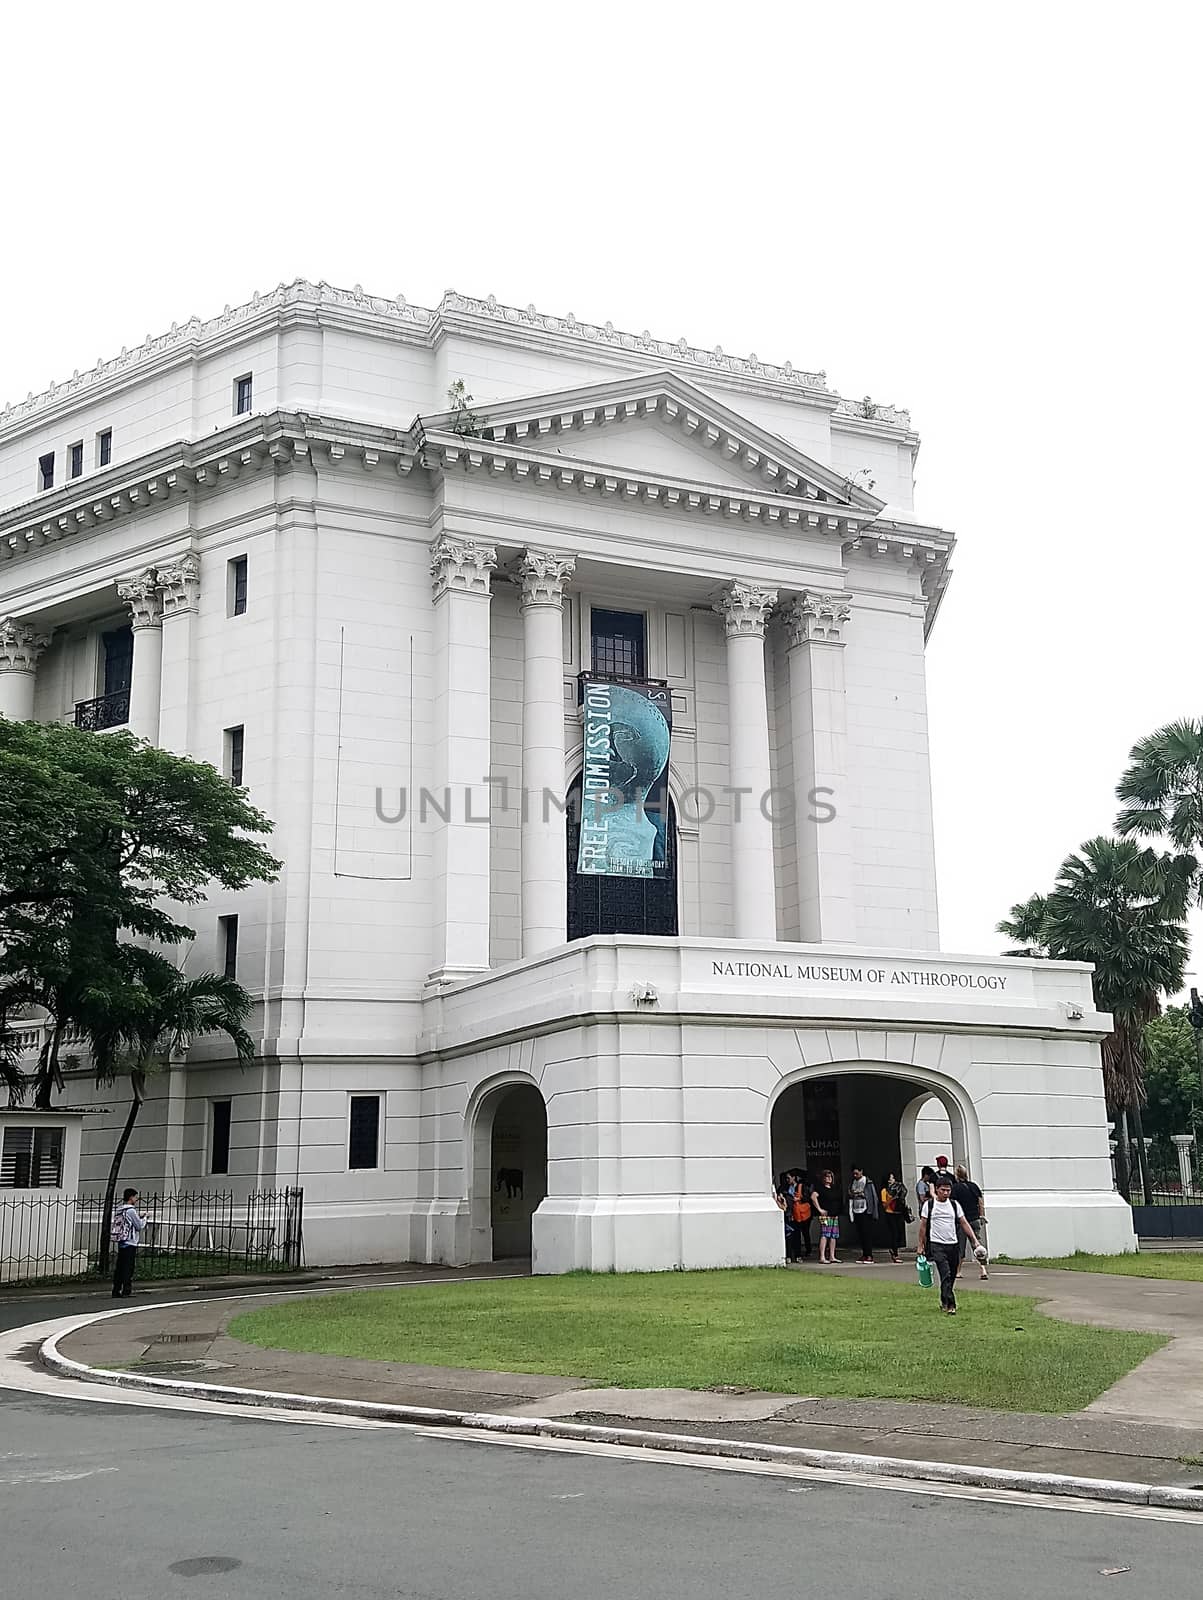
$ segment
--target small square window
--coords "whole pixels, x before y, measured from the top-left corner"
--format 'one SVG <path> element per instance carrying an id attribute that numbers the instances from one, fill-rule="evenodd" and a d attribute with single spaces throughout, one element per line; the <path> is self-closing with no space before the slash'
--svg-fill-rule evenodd
<path id="1" fill-rule="evenodd" d="M 228 615 L 237 616 L 245 614 L 247 607 L 248 559 L 244 556 L 229 561 L 228 566 L 227 596 L 228 602 Z"/>
<path id="2" fill-rule="evenodd" d="M 374 1169 L 379 1167 L 380 1095 L 353 1095 L 350 1099 L 348 1154 L 348 1168 L 353 1169 Z"/>
<path id="3" fill-rule="evenodd" d="M 63 1151 L 63 1129 L 59 1127 L 40 1127 L 18 1126 L 5 1128 L 0 1156 L 0 1188 L 58 1188 L 62 1186 Z"/>
<path id="4" fill-rule="evenodd" d="M 225 775 L 235 787 L 241 787 L 243 783 L 245 739 L 243 725 L 224 729 Z"/>
<path id="5" fill-rule="evenodd" d="M 210 1170 L 212 1174 L 229 1174 L 230 1137 L 232 1108 L 232 1101 L 228 1099 L 212 1101 L 211 1109 Z"/>
<path id="6" fill-rule="evenodd" d="M 218 917 L 219 941 L 219 957 L 224 975 L 227 979 L 236 980 L 237 976 L 238 944 L 238 929 L 239 917 L 235 914 Z"/>
<path id="7" fill-rule="evenodd" d="M 236 415 L 250 414 L 252 406 L 253 376 L 248 374 L 237 378 L 234 384 L 234 409 Z"/>
<path id="8" fill-rule="evenodd" d="M 646 616 L 642 613 L 631 613 L 593 608 L 591 612 L 591 654 L 593 671 L 602 677 L 620 680 L 641 680 L 646 674 Z"/>
<path id="9" fill-rule="evenodd" d="M 84 465 L 84 442 L 80 441 L 70 445 L 70 478 L 75 479 L 83 475 Z"/>
<path id="10" fill-rule="evenodd" d="M 98 433 L 96 437 L 96 463 L 99 468 L 110 464 L 112 452 L 112 429 L 107 429 Z"/>
<path id="11" fill-rule="evenodd" d="M 40 491 L 51 489 L 54 485 L 55 459 L 55 453 L 51 452 L 40 457 L 38 461 L 38 486 Z"/>

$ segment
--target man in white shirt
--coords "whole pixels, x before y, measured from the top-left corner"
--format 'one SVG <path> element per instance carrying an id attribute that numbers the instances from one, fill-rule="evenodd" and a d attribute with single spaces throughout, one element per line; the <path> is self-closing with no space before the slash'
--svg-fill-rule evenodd
<path id="1" fill-rule="evenodd" d="M 962 1232 L 976 1251 L 978 1241 L 959 1203 L 951 1199 L 952 1175 L 946 1171 L 937 1173 L 935 1181 L 935 1197 L 924 1204 L 920 1214 L 918 1246 L 919 1254 L 926 1255 L 935 1263 L 940 1278 L 941 1310 L 949 1314 L 956 1314 L 955 1284 L 960 1258 L 959 1240 Z"/>

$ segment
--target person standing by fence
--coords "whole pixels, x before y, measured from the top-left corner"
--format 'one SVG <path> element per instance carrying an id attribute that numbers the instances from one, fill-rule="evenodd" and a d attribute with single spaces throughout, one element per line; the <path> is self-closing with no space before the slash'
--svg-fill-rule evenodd
<path id="1" fill-rule="evenodd" d="M 137 1252 L 145 1224 L 136 1207 L 139 1192 L 133 1188 L 126 1188 L 121 1204 L 114 1209 L 111 1227 L 111 1238 L 115 1248 L 115 1260 L 112 1295 L 115 1299 L 132 1295 L 132 1284 L 135 1271 Z"/>

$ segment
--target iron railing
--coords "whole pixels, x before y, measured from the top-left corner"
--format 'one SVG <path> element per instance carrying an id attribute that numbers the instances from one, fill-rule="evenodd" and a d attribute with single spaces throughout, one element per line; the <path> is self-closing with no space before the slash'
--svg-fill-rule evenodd
<path id="1" fill-rule="evenodd" d="M 1146 1139 L 1143 1169 L 1136 1139 L 1130 1138 L 1125 1147 L 1113 1139 L 1112 1162 L 1116 1186 L 1120 1187 L 1125 1165 L 1131 1201 L 1135 1206 L 1203 1206 L 1203 1169 L 1196 1141 L 1183 1135 L 1180 1142 L 1161 1139 Z M 1143 1179 L 1147 1175 L 1147 1189 Z"/>
<path id="2" fill-rule="evenodd" d="M 224 1191 L 185 1191 L 163 1194 L 140 1193 L 137 1209 L 147 1225 L 138 1251 L 137 1274 L 140 1279 L 165 1279 L 295 1269 L 303 1264 L 303 1189 L 291 1188 L 254 1191 L 242 1197 Z M 115 1245 L 102 1251 L 103 1196 L 17 1195 L 8 1198 L 0 1189 L 0 1284 L 50 1278 L 81 1278 L 98 1273 L 102 1257 L 111 1257 Z"/>
<path id="3" fill-rule="evenodd" d="M 123 690 L 118 692 L 79 702 L 75 705 L 75 726 L 86 731 L 101 731 L 108 728 L 126 725 L 129 719 L 130 690 Z"/>

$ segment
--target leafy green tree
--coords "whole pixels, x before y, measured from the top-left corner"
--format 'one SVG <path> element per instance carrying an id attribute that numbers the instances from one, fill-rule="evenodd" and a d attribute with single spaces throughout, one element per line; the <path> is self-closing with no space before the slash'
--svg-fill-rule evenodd
<path id="1" fill-rule="evenodd" d="M 1145 1188 L 1148 1193 L 1140 1115 L 1144 1101 L 1145 1028 L 1160 1014 L 1162 997 L 1181 991 L 1189 946 L 1184 921 L 1193 886 L 1195 865 L 1191 857 L 1158 854 L 1131 841 L 1096 837 L 1064 861 L 1050 893 L 1015 905 L 997 928 L 1020 945 L 1007 953 L 1091 962 L 1096 1005 L 1113 1016 L 1113 1031 L 1101 1045 L 1106 1102 L 1115 1111 L 1132 1113 Z"/>
<path id="2" fill-rule="evenodd" d="M 1130 750 L 1129 763 L 1116 792 L 1123 805 L 1115 826 L 1122 837 L 1166 838 L 1181 852 L 1203 852 L 1203 721 L 1186 719 L 1166 725 L 1140 741 Z M 1203 896 L 1203 883 L 1197 891 Z"/>
<path id="3" fill-rule="evenodd" d="M 210 766 L 174 755 L 121 732 L 99 736 L 73 728 L 0 720 L 0 836 L 6 843 L 0 862 L 0 994 L 8 995 L 8 1016 L 20 1004 L 44 1007 L 51 1021 L 34 1076 L 35 1101 L 45 1107 L 62 1081 L 62 1046 L 73 1029 L 88 1036 L 119 1008 L 125 979 L 117 952 L 122 935 L 169 947 L 192 937 L 193 931 L 177 913 L 202 900 L 213 884 L 232 891 L 275 878 L 281 866 L 257 836 L 269 834 L 272 823 Z"/>
<path id="4" fill-rule="evenodd" d="M 190 979 L 158 953 L 123 944 L 119 960 L 124 982 L 109 991 L 110 1008 L 93 1014 L 89 1035 L 99 1083 L 112 1083 L 120 1074 L 129 1076 L 131 1103 L 113 1155 L 107 1179 L 101 1229 L 100 1262 L 102 1271 L 108 1267 L 112 1211 L 121 1165 L 146 1095 L 147 1077 L 165 1067 L 173 1055 L 184 1054 L 194 1040 L 217 1033 L 227 1037 L 243 1065 L 254 1056 L 254 1042 L 244 1027 L 251 1003 L 249 994 L 235 981 L 219 974 L 204 973 Z"/>
<path id="5" fill-rule="evenodd" d="M 1203 1123 L 1203 1090 L 1201 1086 L 1198 1047 L 1187 1007 L 1171 1006 L 1145 1027 L 1145 1082 L 1147 1101 L 1144 1118 L 1145 1131 L 1157 1142 L 1163 1156 L 1168 1157 L 1172 1154 L 1171 1136 L 1177 1134 L 1196 1134 Z"/>

